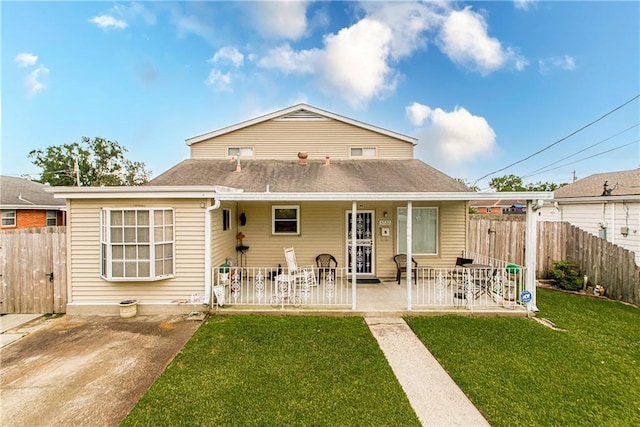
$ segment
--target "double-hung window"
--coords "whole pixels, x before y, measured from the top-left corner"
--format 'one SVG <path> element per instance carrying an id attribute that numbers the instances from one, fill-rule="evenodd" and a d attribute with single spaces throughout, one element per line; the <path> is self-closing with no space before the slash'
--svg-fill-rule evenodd
<path id="1" fill-rule="evenodd" d="M 287 206 L 272 206 L 272 234 L 300 234 L 300 211 L 299 206 L 293 205 Z"/>
<path id="2" fill-rule="evenodd" d="M 46 225 L 49 226 L 56 226 L 57 224 L 57 212 L 53 210 L 50 210 L 46 211 Z"/>
<path id="3" fill-rule="evenodd" d="M 412 254 L 417 255 L 433 255 L 437 254 L 438 242 L 438 208 L 434 207 L 414 207 L 412 210 Z M 407 208 L 398 208 L 397 222 L 398 249 L 398 253 L 407 253 Z"/>
<path id="4" fill-rule="evenodd" d="M 3 210 L 2 213 L 2 226 L 5 227 L 15 227 L 16 225 L 16 211 L 14 210 Z"/>
<path id="5" fill-rule="evenodd" d="M 173 277 L 175 273 L 175 262 L 174 211 L 170 208 L 104 208 L 101 215 L 101 274 L 103 278 L 113 281 L 157 280 Z"/>

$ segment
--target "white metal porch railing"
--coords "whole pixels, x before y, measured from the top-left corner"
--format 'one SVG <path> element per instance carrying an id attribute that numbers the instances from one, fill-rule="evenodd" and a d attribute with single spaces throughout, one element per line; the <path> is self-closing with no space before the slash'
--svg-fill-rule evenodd
<path id="1" fill-rule="evenodd" d="M 523 268 L 516 270 L 498 267 L 482 268 L 418 268 L 418 282 L 416 288 L 412 293 L 412 308 L 417 309 L 423 308 L 448 307 L 466 308 L 470 310 L 484 308 L 507 308 L 512 309 L 519 305 L 518 296 L 524 288 L 525 273 Z"/>
<path id="2" fill-rule="evenodd" d="M 352 288 L 345 267 L 318 272 L 315 267 L 301 270 L 299 275 L 290 275 L 285 267 L 278 275 L 278 268 L 252 267 L 230 267 L 229 273 L 222 275 L 217 267 L 213 271 L 214 282 L 212 294 L 215 302 L 225 306 L 245 306 L 263 309 L 312 308 L 350 310 L 352 306 Z M 504 267 L 480 269 L 418 267 L 418 282 L 411 286 L 411 306 L 413 310 L 434 309 L 512 309 L 519 305 L 518 296 L 524 288 L 525 271 L 521 266 L 517 272 Z M 366 286 L 362 289 L 356 289 L 356 310 L 391 310 L 407 310 L 407 292 L 404 279 L 400 287 L 390 278 L 379 285 Z"/>
<path id="3" fill-rule="evenodd" d="M 352 303 L 351 290 L 347 285 L 347 279 L 343 268 L 333 269 L 301 268 L 298 272 L 290 273 L 287 268 L 261 267 L 229 267 L 229 273 L 220 272 L 220 268 L 213 268 L 213 275 L 214 281 L 212 294 L 219 305 L 260 306 L 284 309 L 288 307 L 314 306 L 328 308 L 332 307 L 341 308 L 350 308 Z"/>

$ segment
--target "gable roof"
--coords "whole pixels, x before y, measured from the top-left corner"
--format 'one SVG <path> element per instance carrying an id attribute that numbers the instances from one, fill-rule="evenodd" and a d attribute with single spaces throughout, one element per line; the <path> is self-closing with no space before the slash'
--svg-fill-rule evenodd
<path id="1" fill-rule="evenodd" d="M 567 198 L 606 197 L 640 195 L 640 168 L 638 169 L 594 174 L 558 189 L 554 191 L 554 198 L 559 199 Z M 611 190 L 611 194 L 607 196 L 603 196 L 604 184 L 606 180 L 607 188 Z"/>
<path id="2" fill-rule="evenodd" d="M 418 139 L 389 130 L 371 125 L 302 103 L 296 105 L 226 127 L 186 139 L 187 146 L 200 142 L 222 135 L 229 133 L 273 119 L 282 120 L 298 121 L 321 120 L 327 120 L 331 119 L 369 130 L 378 133 L 416 145 Z"/>
<path id="3" fill-rule="evenodd" d="M 331 160 L 330 164 L 317 160 L 309 160 L 305 166 L 295 161 L 273 160 L 242 160 L 240 172 L 236 172 L 236 160 L 187 159 L 179 164 L 152 180 L 146 185 L 157 186 L 220 186 L 240 189 L 246 192 L 309 193 L 388 193 L 411 192 L 473 192 L 468 187 L 419 160 Z"/>
<path id="4" fill-rule="evenodd" d="M 64 200 L 55 199 L 53 195 L 46 192 L 45 189 L 50 187 L 27 179 L 7 176 L 0 176 L 0 177 L 0 207 L 3 209 L 41 209 L 58 210 L 66 206 Z"/>

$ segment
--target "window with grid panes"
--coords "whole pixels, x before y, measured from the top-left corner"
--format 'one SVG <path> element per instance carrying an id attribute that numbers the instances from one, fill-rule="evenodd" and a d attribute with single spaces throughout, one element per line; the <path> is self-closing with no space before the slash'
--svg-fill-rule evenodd
<path id="1" fill-rule="evenodd" d="M 131 280 L 158 280 L 173 277 L 175 273 L 175 262 L 174 211 L 170 208 L 131 208 L 117 209 L 110 208 L 102 210 L 101 221 L 101 274 L 103 278 L 114 281 Z"/>

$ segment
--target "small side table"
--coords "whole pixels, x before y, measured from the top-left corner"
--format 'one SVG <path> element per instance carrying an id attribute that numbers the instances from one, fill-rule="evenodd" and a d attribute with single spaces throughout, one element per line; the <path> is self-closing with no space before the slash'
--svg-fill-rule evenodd
<path id="1" fill-rule="evenodd" d="M 238 266 L 241 267 L 245 267 L 246 265 L 246 253 L 249 249 L 249 246 L 248 246 L 241 245 L 236 247 L 236 250 L 238 254 Z"/>

